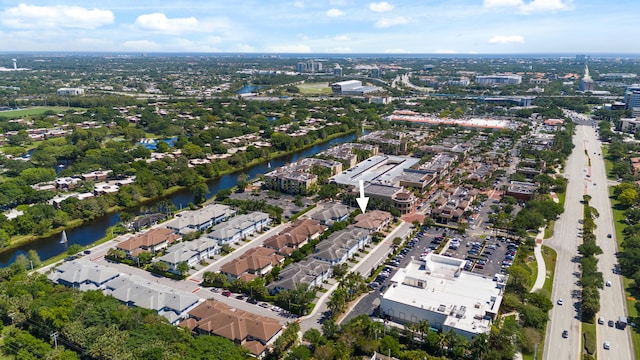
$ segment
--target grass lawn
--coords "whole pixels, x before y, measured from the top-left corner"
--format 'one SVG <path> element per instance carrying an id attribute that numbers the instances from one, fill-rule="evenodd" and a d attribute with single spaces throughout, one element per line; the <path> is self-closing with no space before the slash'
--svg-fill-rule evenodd
<path id="1" fill-rule="evenodd" d="M 597 347 L 598 345 L 596 340 L 596 327 L 595 323 L 582 322 L 582 333 L 587 334 L 586 336 L 594 340 L 589 345 L 593 353 L 593 358 L 596 358 L 597 354 Z M 583 354 L 588 354 L 587 350 L 585 347 L 585 337 L 584 334 L 581 338 L 582 344 L 582 350 Z"/>
<path id="2" fill-rule="evenodd" d="M 300 89 L 301 94 L 305 95 L 310 94 L 332 94 L 332 92 L 328 82 L 306 82 L 296 86 Z"/>
<path id="3" fill-rule="evenodd" d="M 609 187 L 610 198 L 612 205 L 613 218 L 615 227 L 616 237 L 618 244 L 618 248 L 621 248 L 621 244 L 624 238 L 622 231 L 627 225 L 623 222 L 626 218 L 624 214 L 624 209 L 618 205 L 617 200 L 613 196 L 613 191 L 614 187 Z M 640 298 L 640 294 L 630 291 L 633 280 L 623 277 L 623 283 L 624 285 L 628 316 L 631 318 L 635 318 L 639 315 L 635 306 L 636 298 Z M 640 334 L 632 328 L 630 328 L 634 353 L 636 359 L 640 359 Z"/>
<path id="4" fill-rule="evenodd" d="M 52 106 L 47 107 L 41 106 L 43 107 L 32 107 L 25 109 L 14 110 L 2 111 L 0 113 L 0 117 L 6 117 L 12 119 L 20 118 L 25 116 L 38 115 L 50 110 L 57 113 L 62 112 L 69 110 L 74 110 L 75 108 L 68 107 Z"/>
<path id="5" fill-rule="evenodd" d="M 607 176 L 608 179 L 612 179 L 615 180 L 615 177 L 611 175 L 611 172 L 613 168 L 613 162 L 609 161 L 608 158 L 608 146 L 604 145 L 602 147 L 602 151 L 603 159 L 605 159 L 605 168 Z"/>
<path id="6" fill-rule="evenodd" d="M 552 237 L 553 236 L 554 228 L 555 221 L 552 220 L 551 222 L 550 220 L 547 227 L 545 227 L 544 234 L 544 239 L 548 239 Z"/>
<path id="7" fill-rule="evenodd" d="M 553 285 L 553 281 L 555 272 L 556 260 L 557 254 L 555 250 L 550 247 L 542 245 L 542 254 L 545 262 L 546 270 L 546 278 L 544 283 L 543 288 L 550 296 L 551 294 Z"/>

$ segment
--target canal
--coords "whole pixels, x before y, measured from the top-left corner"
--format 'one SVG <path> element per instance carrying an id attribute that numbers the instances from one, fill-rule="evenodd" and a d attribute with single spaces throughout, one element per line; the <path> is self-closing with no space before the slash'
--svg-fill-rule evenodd
<path id="1" fill-rule="evenodd" d="M 76 244 L 87 246 L 104 237 L 108 228 L 119 222 L 119 213 L 115 213 L 95 219 L 66 232 L 68 241 L 60 244 L 61 234 L 46 238 L 40 239 L 29 243 L 12 250 L 0 253 L 0 267 L 7 266 L 15 261 L 16 256 L 26 253 L 31 250 L 36 250 L 42 261 L 66 252 L 69 245 Z M 295 153 L 273 159 L 269 162 L 260 164 L 214 179 L 208 183 L 208 198 L 215 196 L 218 192 L 236 186 L 240 174 L 246 174 L 251 178 L 255 178 L 287 163 L 293 162 L 306 157 L 310 157 L 331 147 L 336 144 L 352 141 L 356 139 L 356 134 L 349 134 L 299 151 Z M 143 206 L 147 208 L 153 207 L 161 201 L 169 200 L 178 208 L 183 208 L 193 201 L 193 196 L 188 190 L 183 189 L 167 197 L 158 199 Z"/>

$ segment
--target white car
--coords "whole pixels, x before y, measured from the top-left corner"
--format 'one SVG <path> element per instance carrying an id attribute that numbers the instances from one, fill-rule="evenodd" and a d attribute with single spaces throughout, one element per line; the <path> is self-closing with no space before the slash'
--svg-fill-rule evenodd
<path id="1" fill-rule="evenodd" d="M 611 349 L 610 348 L 610 343 L 609 341 L 605 341 L 603 345 L 603 348 L 607 350 Z"/>
<path id="2" fill-rule="evenodd" d="M 557 304 L 559 305 L 563 305 L 563 303 L 564 303 L 562 298 L 561 298 L 557 300 Z"/>

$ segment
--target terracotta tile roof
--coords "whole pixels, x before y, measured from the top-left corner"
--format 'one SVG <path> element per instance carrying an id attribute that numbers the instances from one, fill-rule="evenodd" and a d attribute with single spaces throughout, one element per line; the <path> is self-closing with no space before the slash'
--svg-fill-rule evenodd
<path id="1" fill-rule="evenodd" d="M 191 318 L 181 322 L 180 325 L 189 329 L 218 335 L 242 344 L 246 348 L 255 355 L 261 354 L 270 340 L 281 331 L 283 326 L 275 319 L 232 308 L 221 302 L 211 300 L 207 300 L 189 312 Z"/>
<path id="2" fill-rule="evenodd" d="M 279 234 L 272 237 L 264 241 L 263 246 L 275 249 L 282 253 L 285 248 L 289 247 L 294 249 L 298 247 L 303 243 L 315 236 L 323 233 L 328 227 L 321 225 L 317 220 L 305 219 L 296 222 L 284 230 Z"/>
<path id="3" fill-rule="evenodd" d="M 158 245 L 165 241 L 169 243 L 179 240 L 181 236 L 175 234 L 172 230 L 165 228 L 155 228 L 123 241 L 117 245 L 117 248 L 128 251 L 132 251 L 141 248 L 147 248 Z"/>
<path id="4" fill-rule="evenodd" d="M 248 250 L 238 258 L 226 263 L 220 267 L 220 271 L 238 277 L 247 272 L 256 272 L 270 265 L 274 266 L 284 261 L 284 256 L 276 254 L 276 251 L 272 249 L 263 247 L 256 247 Z"/>

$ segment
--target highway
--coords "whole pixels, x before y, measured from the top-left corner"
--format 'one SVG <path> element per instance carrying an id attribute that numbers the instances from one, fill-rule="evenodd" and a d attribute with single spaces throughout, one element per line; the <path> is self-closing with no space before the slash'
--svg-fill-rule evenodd
<path id="1" fill-rule="evenodd" d="M 604 317 L 605 324 L 597 324 L 598 359 L 614 359 L 618 360 L 633 359 L 632 343 L 630 333 L 630 327 L 624 330 L 608 326 L 609 320 L 616 321 L 619 316 L 627 314 L 622 276 L 614 274 L 613 270 L 617 260 L 615 254 L 617 250 L 615 231 L 608 192 L 606 172 L 604 160 L 601 154 L 601 144 L 597 137 L 594 129 L 589 126 L 580 126 L 579 131 L 584 133 L 585 145 L 591 160 L 591 178 L 592 182 L 588 187 L 588 193 L 591 197 L 590 205 L 598 211 L 599 217 L 595 220 L 596 226 L 595 232 L 597 243 L 603 250 L 603 254 L 598 256 L 599 261 L 598 265 L 605 282 L 610 281 L 612 286 L 607 286 L 600 292 L 601 296 L 600 300 L 601 310 L 597 317 Z M 604 349 L 603 345 L 606 340 L 612 345 L 609 350 Z M 612 238 L 607 238 L 610 233 Z"/>
<path id="2" fill-rule="evenodd" d="M 576 295 L 579 288 L 577 284 L 580 273 L 577 248 L 582 241 L 578 234 L 583 213 L 583 207 L 581 203 L 587 183 L 584 170 L 588 163 L 583 146 L 585 134 L 580 125 L 574 137 L 575 148 L 566 163 L 565 172 L 568 182 L 564 212 L 555 224 L 553 240 L 545 242 L 557 251 L 555 275 L 552 293 L 553 309 L 549 312 L 550 319 L 547 328 L 544 354 L 543 358 L 550 360 L 576 360 L 580 358 L 581 350 L 581 326 L 579 314 L 579 299 Z M 568 338 L 563 338 L 561 333 L 567 329 L 569 333 Z M 564 300 L 564 305 L 558 305 L 559 298 Z"/>
<path id="3" fill-rule="evenodd" d="M 583 206 L 580 202 L 585 194 L 592 196 L 590 205 L 596 209 L 600 215 L 596 222 L 597 228 L 595 232 L 598 242 L 604 253 L 599 256 L 599 268 L 603 273 L 605 281 L 612 281 L 612 286 L 601 291 L 601 316 L 605 317 L 605 325 L 597 325 L 598 359 L 634 359 L 629 331 L 607 326 L 606 322 L 626 313 L 622 280 L 619 276 L 613 274 L 612 269 L 617 260 L 615 256 L 616 248 L 610 202 L 608 197 L 606 173 L 601 153 L 600 143 L 590 123 L 576 120 L 578 124 L 574 138 L 575 147 L 566 164 L 565 172 L 568 182 L 564 213 L 556 223 L 553 240 L 546 243 L 557 251 L 556 268 L 552 296 L 554 307 L 550 312 L 550 320 L 547 327 L 545 346 L 543 358 L 548 360 L 565 359 L 578 360 L 581 355 L 581 343 L 580 300 L 578 296 L 580 288 L 577 284 L 580 272 L 577 247 L 581 242 L 581 221 L 583 214 Z M 603 344 L 606 340 L 611 343 L 611 350 L 603 350 Z M 568 330 L 569 334 L 568 338 L 562 338 L 562 330 Z M 561 297 L 564 301 L 564 306 L 556 303 Z M 607 235 L 611 233 L 614 237 L 608 240 Z"/>

